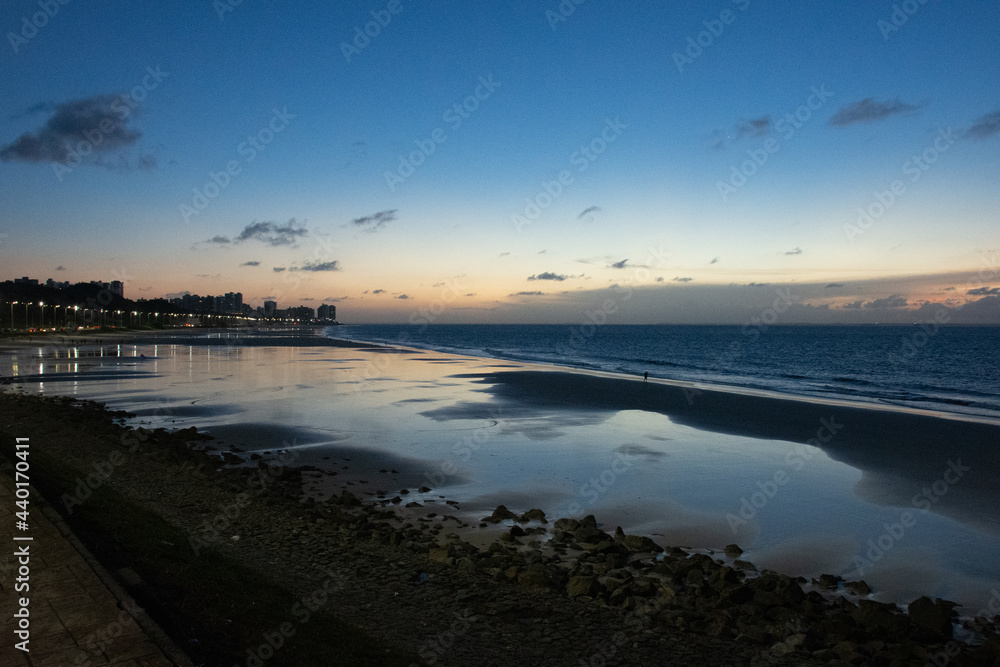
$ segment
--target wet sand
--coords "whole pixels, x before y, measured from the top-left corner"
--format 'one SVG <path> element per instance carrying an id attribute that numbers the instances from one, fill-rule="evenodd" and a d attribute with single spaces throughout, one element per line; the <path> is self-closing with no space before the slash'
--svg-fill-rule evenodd
<path id="1" fill-rule="evenodd" d="M 809 576 L 830 572 L 873 584 L 875 599 L 905 602 L 927 593 L 975 606 L 986 602 L 1000 583 L 1000 492 L 991 481 L 999 462 L 1000 425 L 895 408 L 821 403 L 770 395 L 459 356 L 402 348 L 341 346 L 311 332 L 218 332 L 209 339 L 157 334 L 135 343 L 64 349 L 8 351 L 0 373 L 27 391 L 91 398 L 134 413 L 147 427 L 199 427 L 215 436 L 220 449 L 236 448 L 240 457 L 294 457 L 296 464 L 316 467 L 308 494 L 329 495 L 348 488 L 372 501 L 397 497 L 474 522 L 501 503 L 519 512 L 538 507 L 555 516 L 594 515 L 631 533 L 650 535 L 662 544 L 717 549 L 736 541 L 758 565 Z"/>

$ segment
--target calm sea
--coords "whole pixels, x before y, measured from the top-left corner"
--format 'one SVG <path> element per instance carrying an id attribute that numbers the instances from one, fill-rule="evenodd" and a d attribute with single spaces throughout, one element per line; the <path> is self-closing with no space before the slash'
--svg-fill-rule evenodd
<path id="1" fill-rule="evenodd" d="M 772 390 L 792 394 L 849 399 L 1000 418 L 1000 327 L 870 326 L 709 326 L 621 325 L 585 326 L 545 325 L 346 325 L 327 329 L 328 337 L 396 344 L 467 355 L 552 364 L 635 375 L 647 372 L 653 377 Z"/>

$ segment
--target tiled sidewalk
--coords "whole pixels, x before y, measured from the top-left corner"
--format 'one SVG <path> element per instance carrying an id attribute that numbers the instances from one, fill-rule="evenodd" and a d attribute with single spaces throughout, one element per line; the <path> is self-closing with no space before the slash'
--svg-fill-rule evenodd
<path id="1" fill-rule="evenodd" d="M 39 507 L 32 493 L 28 531 L 16 530 L 15 484 L 5 471 L 0 471 L 0 538 L 3 542 L 0 564 L 0 665 L 11 667 L 28 665 L 36 667 L 82 665 L 150 666 L 191 665 L 189 661 L 103 570 L 52 510 Z M 29 597 L 30 639 L 28 654 L 14 647 L 21 640 L 14 632 L 19 628 L 14 615 L 19 609 L 18 599 Z M 15 552 L 25 545 L 29 545 L 30 591 L 16 592 L 19 562 Z M 14 541 L 12 536 L 32 536 L 33 541 Z"/>

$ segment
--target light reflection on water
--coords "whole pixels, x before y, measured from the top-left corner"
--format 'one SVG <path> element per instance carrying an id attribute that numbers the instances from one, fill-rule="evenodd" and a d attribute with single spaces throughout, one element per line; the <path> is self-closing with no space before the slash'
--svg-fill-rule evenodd
<path id="1" fill-rule="evenodd" d="M 853 573 L 858 558 L 908 509 L 916 515 L 916 523 L 861 575 L 886 597 L 905 598 L 927 593 L 980 605 L 999 584 L 1000 538 L 958 519 L 886 503 L 858 493 L 865 473 L 812 447 L 801 466 L 789 459 L 792 443 L 716 433 L 675 423 L 669 416 L 645 411 L 536 407 L 497 400 L 473 374 L 482 371 L 483 359 L 415 352 L 392 354 L 362 349 L 124 344 L 55 352 L 41 348 L 6 357 L 0 375 L 38 378 L 22 385 L 25 390 L 87 398 L 139 413 L 137 420 L 150 427 L 196 427 L 217 433 L 225 446 L 236 445 L 248 451 L 297 450 L 301 462 L 330 469 L 354 466 L 354 472 L 380 482 L 381 454 L 394 457 L 392 466 L 409 466 L 409 485 L 429 484 L 434 492 L 409 496 L 418 500 L 444 496 L 460 502 L 470 517 L 484 516 L 500 502 L 520 512 L 539 505 L 551 516 L 594 514 L 611 529 L 620 524 L 626 531 L 656 536 L 660 543 L 719 548 L 735 541 L 758 566 L 811 575 Z M 918 586 L 906 583 L 918 572 Z"/>

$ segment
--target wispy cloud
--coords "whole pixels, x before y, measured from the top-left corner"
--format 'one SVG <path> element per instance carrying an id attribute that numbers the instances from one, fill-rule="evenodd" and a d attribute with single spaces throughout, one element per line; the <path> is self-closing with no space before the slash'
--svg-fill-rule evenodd
<path id="1" fill-rule="evenodd" d="M 908 307 L 908 301 L 905 296 L 899 294 L 895 294 L 888 297 L 868 301 L 860 300 L 843 305 L 842 308 L 847 309 L 865 309 L 869 310 L 880 309 L 898 309 Z"/>
<path id="2" fill-rule="evenodd" d="M 598 206 L 590 206 L 582 211 L 578 216 L 578 219 L 582 219 L 586 218 L 591 217 L 593 213 L 601 212 L 604 210 Z"/>
<path id="3" fill-rule="evenodd" d="M 1000 295 L 1000 287 L 997 288 L 983 287 L 968 290 L 967 293 L 969 295 L 984 296 L 995 296 Z"/>
<path id="4" fill-rule="evenodd" d="M 626 268 L 626 266 L 628 259 L 623 260 L 610 264 L 608 268 L 618 269 L 622 269 Z"/>
<path id="5" fill-rule="evenodd" d="M 207 243 L 220 244 L 227 244 L 231 243 L 231 239 L 226 236 L 217 235 L 207 241 Z"/>
<path id="6" fill-rule="evenodd" d="M 339 261 L 335 260 L 334 261 L 320 262 L 310 262 L 308 261 L 298 266 L 293 266 L 288 269 L 291 271 L 314 272 L 319 272 L 342 271 Z"/>
<path id="7" fill-rule="evenodd" d="M 879 121 L 897 115 L 910 113 L 916 111 L 919 107 L 915 105 L 903 102 L 898 99 L 882 102 L 878 101 L 873 98 L 867 98 L 842 106 L 831 118 L 828 124 L 839 127 L 855 124 Z"/>
<path id="8" fill-rule="evenodd" d="M 803 252 L 801 248 L 797 247 L 791 251 L 787 251 L 783 253 L 784 255 L 789 256 L 799 255 L 803 254 Z"/>
<path id="9" fill-rule="evenodd" d="M 745 136 L 756 137 L 760 137 L 769 134 L 772 128 L 772 120 L 770 115 L 766 115 L 758 118 L 740 122 L 736 126 L 736 138 L 739 139 Z"/>
<path id="10" fill-rule="evenodd" d="M 557 274 L 552 272 L 544 272 L 536 275 L 529 276 L 526 280 L 533 281 L 538 280 L 559 281 L 565 281 L 569 276 L 561 274 Z"/>
<path id="11" fill-rule="evenodd" d="M 374 232 L 380 230 L 387 224 L 397 219 L 397 209 L 381 211 L 371 215 L 353 219 L 352 224 L 362 228 L 368 232 Z"/>
<path id="12" fill-rule="evenodd" d="M 253 240 L 261 242 L 274 247 L 292 245 L 300 238 L 308 235 L 308 230 L 303 226 L 298 226 L 294 218 L 282 225 L 270 221 L 254 222 L 246 226 L 234 241 L 240 243 Z"/>
<path id="13" fill-rule="evenodd" d="M 826 289 L 837 288 L 841 288 L 845 286 L 843 283 L 830 283 L 825 286 Z"/>
<path id="14" fill-rule="evenodd" d="M 262 263 L 259 261 L 248 261 L 243 263 L 239 266 L 244 266 L 255 267 L 260 265 Z"/>
<path id="15" fill-rule="evenodd" d="M 408 294 L 403 293 L 395 297 L 397 299 L 406 300 L 412 298 L 407 295 Z"/>
<path id="16" fill-rule="evenodd" d="M 60 265 L 58 266 L 57 266 L 55 270 L 58 271 L 64 271 L 66 270 L 64 266 Z"/>
<path id="17" fill-rule="evenodd" d="M 985 139 L 1000 134 L 1000 111 L 996 111 L 982 116 L 966 131 L 965 136 L 972 139 L 978 140 Z"/>
<path id="18" fill-rule="evenodd" d="M 716 256 L 710 262 L 710 264 L 715 264 L 719 262 L 720 261 L 720 257 Z"/>
<path id="19" fill-rule="evenodd" d="M 103 157 L 134 145 L 141 139 L 142 133 L 131 126 L 131 121 L 138 116 L 140 109 L 128 97 L 112 94 L 101 94 L 56 105 L 52 108 L 36 105 L 32 110 L 53 112 L 42 127 L 34 133 L 25 133 L 9 144 L 0 149 L 0 160 L 7 161 L 69 163 L 75 154 L 75 147 L 86 141 L 92 147 L 85 162 L 102 166 L 110 166 Z M 137 167 L 154 166 L 155 162 L 151 156 L 146 156 L 142 163 L 131 165 Z M 101 141 L 89 141 L 90 136 L 101 136 Z"/>
<path id="20" fill-rule="evenodd" d="M 692 277 L 674 277 L 672 280 L 673 282 L 686 283 L 692 282 L 695 279 Z"/>
<path id="21" fill-rule="evenodd" d="M 273 272 L 283 272 L 287 270 L 286 267 L 273 267 Z"/>
<path id="22" fill-rule="evenodd" d="M 520 291 L 522 292 L 513 293 L 508 296 L 542 296 L 545 294 L 540 291 Z"/>

